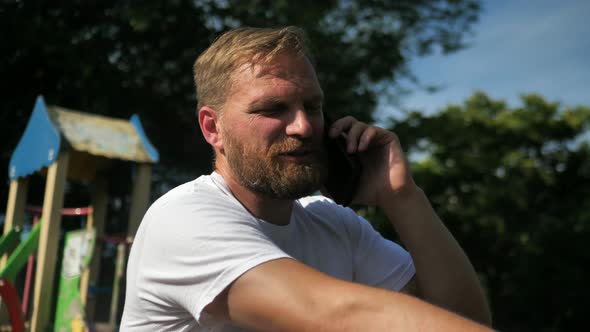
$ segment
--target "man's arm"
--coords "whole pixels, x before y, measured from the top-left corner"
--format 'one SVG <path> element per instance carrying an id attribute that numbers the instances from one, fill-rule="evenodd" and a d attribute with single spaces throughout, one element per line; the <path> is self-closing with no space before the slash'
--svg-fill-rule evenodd
<path id="1" fill-rule="evenodd" d="M 460 246 L 435 213 L 423 191 L 415 183 L 411 175 L 409 165 L 396 135 L 389 131 L 360 122 L 351 117 L 345 117 L 334 123 L 329 134 L 333 137 L 344 133 L 347 138 L 347 149 L 349 153 L 359 153 L 363 167 L 359 190 L 355 198 L 355 203 L 379 206 L 385 213 L 409 251 L 416 267 L 416 294 L 429 302 L 491 326 L 491 313 L 474 269 Z"/>
<path id="2" fill-rule="evenodd" d="M 229 319 L 238 326 L 255 331 L 442 331 L 490 331 L 486 327 L 407 295 L 401 293 L 370 287 L 333 278 L 291 259 L 278 259 L 260 265 L 243 274 L 221 294 L 205 310 L 216 317 Z"/>
<path id="3" fill-rule="evenodd" d="M 474 269 L 460 246 L 435 213 L 423 192 L 418 190 L 404 199 L 383 208 L 386 214 L 393 224 L 411 255 L 416 267 L 416 294 L 426 301 L 443 307 L 485 324 L 491 325 L 491 314 L 482 289 Z"/>

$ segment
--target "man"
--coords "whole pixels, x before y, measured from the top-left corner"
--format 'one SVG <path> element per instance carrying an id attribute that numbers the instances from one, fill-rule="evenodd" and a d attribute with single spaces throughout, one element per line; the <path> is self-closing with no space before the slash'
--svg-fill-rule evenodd
<path id="1" fill-rule="evenodd" d="M 322 137 L 323 127 L 323 95 L 300 30 L 292 26 L 281 29 L 239 28 L 222 35 L 195 62 L 200 129 L 215 152 L 215 171 L 174 189 L 155 202 L 146 214 L 136 236 L 129 259 L 126 300 L 121 330 L 169 331 L 294 331 L 487 330 L 472 320 L 490 325 L 490 313 L 474 270 L 462 250 L 433 211 L 425 195 L 412 179 L 408 165 L 397 138 L 393 133 L 346 117 L 335 122 L 329 130 L 330 137 L 345 136 L 348 152 L 358 154 L 364 167 L 355 202 L 380 207 L 389 218 L 411 255 L 399 246 L 380 237 L 363 218 L 324 197 L 305 197 L 321 188 L 326 175 Z M 437 307 L 442 307 L 471 319 L 467 319 Z"/>

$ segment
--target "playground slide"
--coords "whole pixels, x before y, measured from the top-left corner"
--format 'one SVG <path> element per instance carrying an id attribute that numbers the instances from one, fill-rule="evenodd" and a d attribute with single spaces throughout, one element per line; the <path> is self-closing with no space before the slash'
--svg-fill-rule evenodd
<path id="1" fill-rule="evenodd" d="M 60 282 L 59 293 L 54 327 L 55 331 L 83 331 L 85 327 L 84 318 L 84 307 L 81 300 L 79 287 L 81 272 L 90 262 L 94 246 L 95 236 L 94 230 L 80 230 L 66 233 L 66 240 Z M 16 324 L 22 323 L 22 317 L 12 313 L 20 313 L 20 302 L 16 293 L 11 286 L 19 272 L 27 262 L 30 255 L 37 251 L 41 222 L 38 222 L 25 239 L 16 246 L 19 241 L 21 231 L 15 229 L 0 238 L 0 255 L 9 252 L 12 248 L 16 247 L 9 257 L 6 265 L 0 272 L 0 287 L 2 291 L 1 297 L 8 303 L 11 310 L 11 321 Z"/>
<path id="2" fill-rule="evenodd" d="M 17 247 L 12 253 L 8 259 L 7 263 L 0 273 L 0 278 L 5 278 L 13 283 L 17 275 L 24 265 L 27 263 L 29 255 L 33 254 L 37 249 L 38 245 L 41 222 L 40 220 L 32 229 L 28 235 Z M 18 241 L 18 236 L 15 240 Z"/>
<path id="3" fill-rule="evenodd" d="M 0 299 L 7 304 L 7 309 L 9 314 L 9 318 L 11 322 L 11 327 L 13 332 L 20 332 L 24 331 L 24 319 L 22 315 L 20 303 L 17 292 L 10 282 L 5 278 L 0 278 Z"/>
<path id="4" fill-rule="evenodd" d="M 19 243 L 21 233 L 21 229 L 16 227 L 12 229 L 6 234 L 0 238 L 0 255 L 7 254 L 13 249 L 12 253 L 9 257 L 5 266 L 0 273 L 0 298 L 7 304 L 7 308 L 13 331 L 24 331 L 24 320 L 21 310 L 21 304 L 17 293 L 12 285 L 18 273 L 27 261 L 30 255 L 37 249 L 40 229 L 40 223 L 38 223 L 31 231 L 23 241 Z"/>
<path id="5" fill-rule="evenodd" d="M 22 231 L 20 227 L 15 227 L 11 229 L 10 229 L 8 233 L 0 237 L 0 256 L 8 253 L 12 251 L 16 246 L 19 242 L 21 231 Z"/>

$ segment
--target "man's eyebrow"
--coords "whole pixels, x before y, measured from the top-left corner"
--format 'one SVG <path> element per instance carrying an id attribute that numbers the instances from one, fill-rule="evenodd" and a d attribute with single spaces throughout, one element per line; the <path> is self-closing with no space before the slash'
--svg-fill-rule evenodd
<path id="1" fill-rule="evenodd" d="M 247 108 L 249 110 L 258 110 L 256 109 L 283 104 L 285 102 L 280 97 L 276 97 L 272 96 L 274 97 L 264 97 L 256 100 L 250 103 Z"/>
<path id="2" fill-rule="evenodd" d="M 263 97 L 259 99 L 253 101 L 248 105 L 247 110 L 254 111 L 261 108 L 266 108 L 270 107 L 284 105 L 288 103 L 283 97 L 273 96 Z M 305 99 L 304 102 L 306 103 L 319 104 L 323 104 L 324 98 L 323 93 L 318 93 L 320 94 L 315 94 L 310 97 Z"/>

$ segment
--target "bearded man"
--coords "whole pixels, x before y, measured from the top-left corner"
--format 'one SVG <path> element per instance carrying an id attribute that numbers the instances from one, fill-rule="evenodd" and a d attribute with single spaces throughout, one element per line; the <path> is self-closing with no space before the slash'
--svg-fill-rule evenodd
<path id="1" fill-rule="evenodd" d="M 155 202 L 144 217 L 134 241 L 129 260 L 122 330 L 145 331 L 399 331 L 488 330 L 481 323 L 490 325 L 490 313 L 475 271 L 461 248 L 436 215 L 423 192 L 413 181 L 406 158 L 394 133 L 345 117 L 334 122 L 327 134 L 331 137 L 345 136 L 347 152 L 359 156 L 363 169 L 354 202 L 380 207 L 396 229 L 408 251 L 380 236 L 369 223 L 354 212 L 323 196 L 309 196 L 322 188 L 327 175 L 323 136 L 324 127 L 323 92 L 319 84 L 302 31 L 294 26 L 279 29 L 239 28 L 223 34 L 197 60 L 194 67 L 198 101 L 198 118 L 202 133 L 215 152 L 214 172 L 173 189 Z"/>

